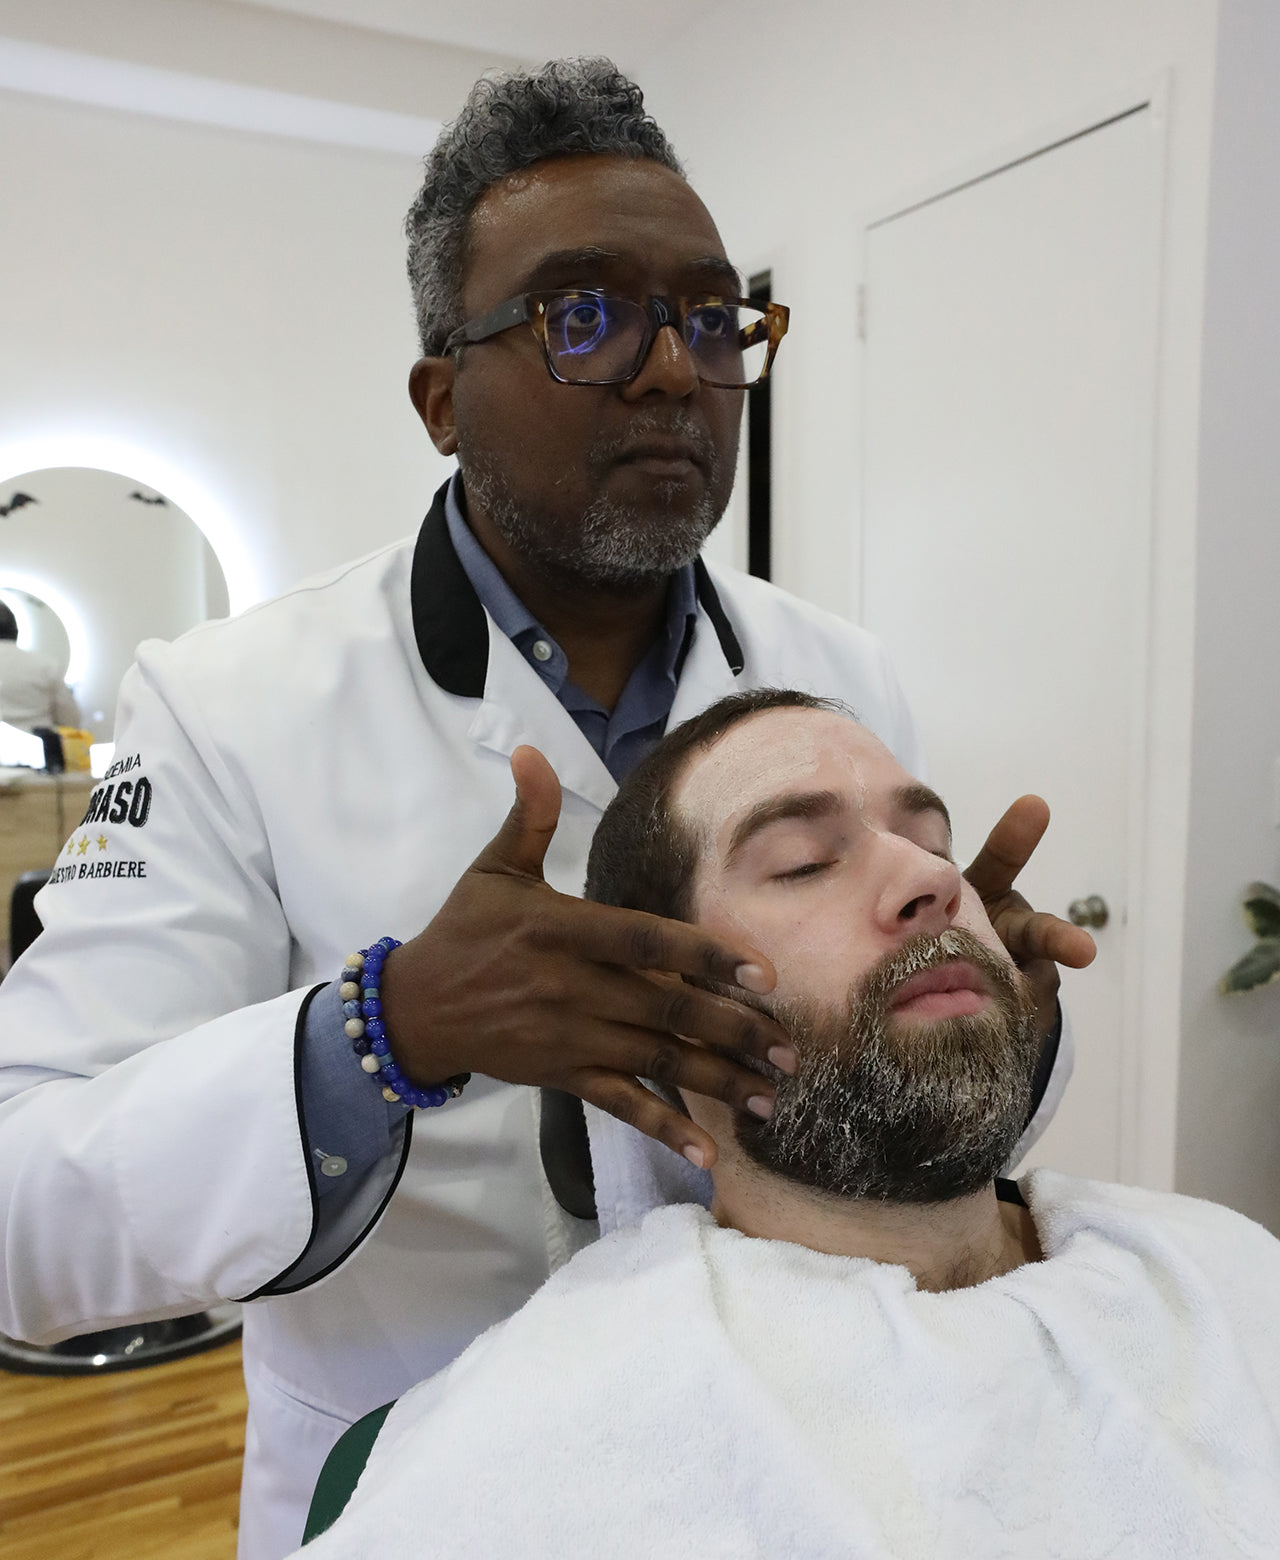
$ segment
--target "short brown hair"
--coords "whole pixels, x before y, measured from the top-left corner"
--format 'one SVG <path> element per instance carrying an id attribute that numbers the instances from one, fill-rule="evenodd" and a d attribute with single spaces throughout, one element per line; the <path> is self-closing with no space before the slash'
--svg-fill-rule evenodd
<path id="1" fill-rule="evenodd" d="M 584 897 L 595 902 L 644 911 L 669 919 L 692 921 L 691 895 L 698 843 L 671 812 L 670 793 L 690 754 L 704 748 L 741 721 L 768 710 L 794 708 L 827 711 L 857 717 L 841 702 L 793 690 L 766 688 L 728 695 L 668 733 L 654 750 L 624 780 L 597 827 L 588 858 Z"/>

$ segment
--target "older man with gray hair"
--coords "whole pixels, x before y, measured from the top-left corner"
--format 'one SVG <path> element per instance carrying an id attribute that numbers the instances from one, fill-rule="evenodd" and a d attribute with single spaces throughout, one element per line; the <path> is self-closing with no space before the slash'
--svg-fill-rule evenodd
<path id="1" fill-rule="evenodd" d="M 788 326 L 785 307 L 746 298 L 714 224 L 633 85 L 605 61 L 576 61 L 480 83 L 434 150 L 407 228 L 423 355 L 410 374 L 411 397 L 437 449 L 460 463 L 414 539 L 330 572 L 237 619 L 203 626 L 171 646 L 144 644 L 120 697 L 115 759 L 38 908 L 46 930 L 0 992 L 0 1209 L 7 1263 L 0 1291 L 0 1332 L 41 1341 L 241 1298 L 250 1407 L 240 1530 L 242 1560 L 274 1560 L 297 1543 L 316 1470 L 344 1425 L 447 1364 L 597 1231 L 581 1101 L 637 1127 L 660 1160 L 709 1168 L 720 1142 L 706 1124 L 643 1086 L 646 1076 L 763 1121 L 797 1058 L 784 1024 L 748 1001 L 772 990 L 774 968 L 752 939 L 578 899 L 590 835 L 621 780 L 675 723 L 727 692 L 764 683 L 800 684 L 853 703 L 909 768 L 920 762 L 912 722 L 882 648 L 851 624 L 698 557 L 732 490 L 744 396 L 768 374 Z M 1039 1072 L 1018 1131 L 1039 1131 L 1070 1067 L 1055 1028 L 1056 960 L 1087 962 L 1088 936 L 1020 904 L 1010 885 L 1044 825 L 1041 804 L 1014 806 L 973 871 L 1011 948 L 1037 984 Z M 560 784 L 533 760 L 517 759 L 515 812 L 509 759 L 526 742 L 545 753 Z M 152 805 L 136 817 L 119 799 L 145 782 Z"/>

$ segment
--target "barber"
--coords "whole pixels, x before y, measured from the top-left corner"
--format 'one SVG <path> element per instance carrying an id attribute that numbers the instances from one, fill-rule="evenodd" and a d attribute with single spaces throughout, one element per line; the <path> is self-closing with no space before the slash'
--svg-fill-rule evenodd
<path id="1" fill-rule="evenodd" d="M 687 986 L 679 977 L 706 974 L 745 994 L 768 991 L 775 973 L 756 948 L 577 899 L 592 830 L 617 783 L 667 728 L 738 686 L 803 686 L 847 700 L 914 773 L 921 762 L 910 718 L 881 648 L 863 632 L 757 581 L 705 568 L 697 552 L 724 510 L 733 481 L 743 396 L 779 347 L 786 311 L 725 308 L 741 290 L 715 228 L 631 85 L 598 61 L 480 84 L 435 149 L 409 223 L 411 273 L 424 345 L 410 395 L 437 449 L 460 463 L 413 542 L 386 549 L 228 622 L 205 625 L 171 646 L 145 644 L 122 690 L 114 772 L 99 787 L 38 904 L 47 930 L 0 991 L 0 1205 L 9 1260 L 0 1297 L 0 1331 L 44 1339 L 245 1298 L 244 1356 L 250 1406 L 241 1524 L 242 1560 L 270 1560 L 296 1546 L 318 1467 L 344 1425 L 437 1370 L 525 1299 L 568 1252 L 538 1149 L 538 1085 L 586 1098 L 702 1166 L 715 1158 L 713 1139 L 635 1081 L 642 1075 L 767 1114 L 772 1085 L 734 1055 L 792 1066 L 788 1036 L 752 1007 Z M 1020 905 L 1011 887 L 1045 820 L 1033 802 L 1003 820 L 975 872 L 1014 955 L 1036 976 L 1050 1030 L 1056 960 L 1087 962 L 1084 934 Z M 353 950 L 366 949 L 381 1011 L 345 1007 L 342 973 Z M 424 1491 L 424 1532 L 434 1499 L 466 1499 L 465 1491 Z"/>

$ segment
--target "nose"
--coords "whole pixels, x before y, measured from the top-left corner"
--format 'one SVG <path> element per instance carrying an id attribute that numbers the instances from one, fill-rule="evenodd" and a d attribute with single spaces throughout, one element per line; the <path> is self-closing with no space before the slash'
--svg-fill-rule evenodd
<path id="1" fill-rule="evenodd" d="M 877 909 L 882 929 L 893 936 L 939 935 L 953 924 L 961 908 L 962 876 L 955 863 L 923 849 L 900 836 L 883 836 L 884 864 L 884 882 Z"/>
<path id="2" fill-rule="evenodd" d="M 699 379 L 692 353 L 673 323 L 659 327 L 637 374 L 620 388 L 625 400 L 637 400 L 648 394 L 657 393 L 681 399 L 688 397 L 698 388 Z"/>

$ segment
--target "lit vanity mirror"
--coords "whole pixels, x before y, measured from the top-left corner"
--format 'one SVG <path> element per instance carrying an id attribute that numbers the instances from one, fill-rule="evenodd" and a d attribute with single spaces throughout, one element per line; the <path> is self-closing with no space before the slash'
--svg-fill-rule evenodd
<path id="1" fill-rule="evenodd" d="M 0 596 L 17 622 L 19 647 L 49 662 L 72 692 L 76 704 L 41 722 L 52 726 L 73 724 L 101 745 L 111 741 L 118 687 L 141 639 L 172 638 L 207 618 L 227 615 L 227 587 L 218 560 L 195 522 L 160 494 L 124 474 L 88 468 L 58 468 L 28 472 L 0 483 Z M 0 757 L 0 972 L 10 958 L 10 913 L 18 880 L 25 873 L 48 870 L 84 811 L 93 782 L 89 774 L 72 770 L 60 777 L 42 773 L 43 743 L 4 725 L 5 751 Z"/>
<path id="2" fill-rule="evenodd" d="M 23 474 L 0 484 L 0 593 L 14 609 L 22 642 L 24 608 L 32 649 L 64 661 L 65 674 L 78 702 L 82 724 L 97 742 L 110 741 L 118 685 L 141 639 L 172 639 L 203 620 L 227 615 L 227 587 L 218 559 L 197 525 L 167 498 L 126 475 L 96 469 L 58 468 Z"/>
<path id="3" fill-rule="evenodd" d="M 31 471 L 0 483 L 0 595 L 18 623 L 18 645 L 52 663 L 75 696 L 79 726 L 97 743 L 111 742 L 117 690 L 141 640 L 172 639 L 203 620 L 228 615 L 228 595 L 223 570 L 199 527 L 163 495 L 123 474 L 83 467 Z M 44 755 L 40 738 L 30 738 L 38 754 L 25 759 L 0 756 L 0 976 L 41 928 L 31 900 L 86 811 L 94 779 L 84 771 L 53 775 L 35 767 Z M 119 1328 L 46 1347 L 23 1344 L 0 1336 L 0 1369 L 41 1374 L 73 1374 L 123 1369 L 199 1351 L 232 1336 L 239 1328 L 239 1306 L 227 1305 L 193 1316 Z"/>

